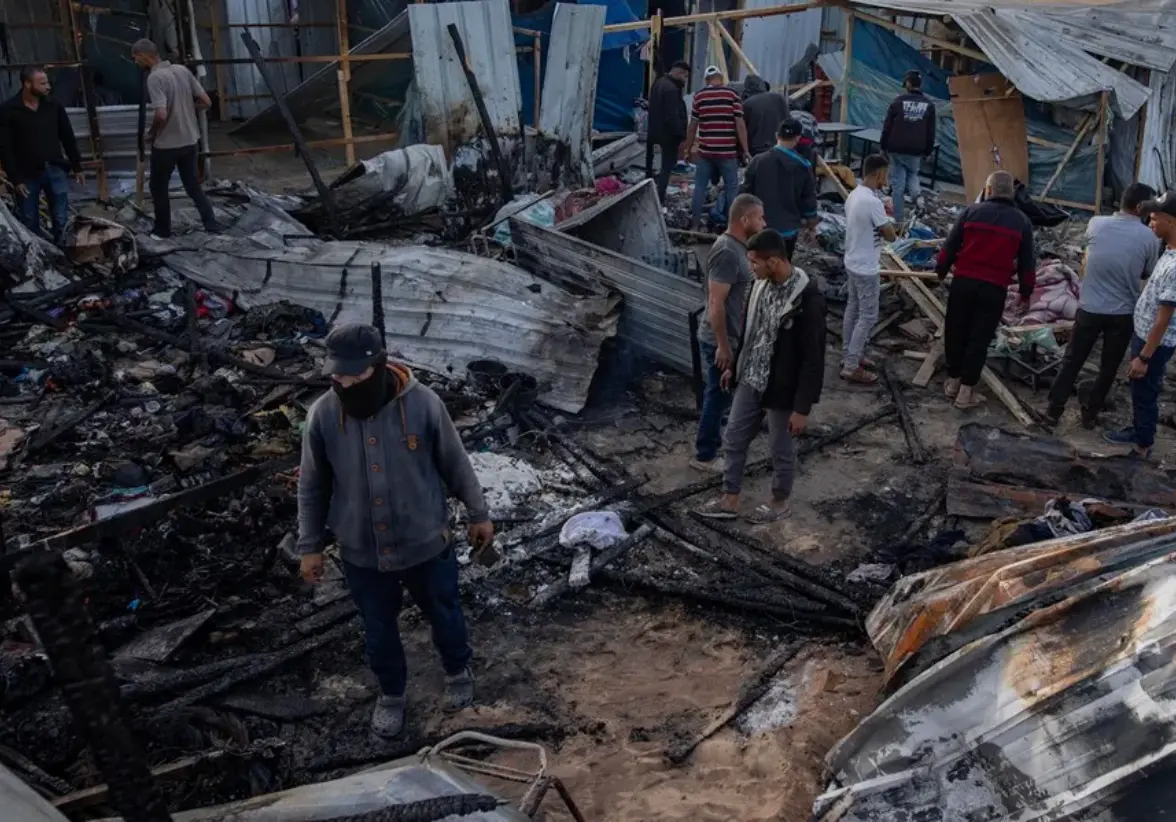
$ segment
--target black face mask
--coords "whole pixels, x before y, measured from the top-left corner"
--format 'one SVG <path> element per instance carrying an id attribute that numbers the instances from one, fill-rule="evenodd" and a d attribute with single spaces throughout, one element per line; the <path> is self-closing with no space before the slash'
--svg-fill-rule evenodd
<path id="1" fill-rule="evenodd" d="M 384 406 L 388 391 L 388 371 L 383 363 L 377 363 L 371 376 L 361 382 L 346 387 L 334 382 L 333 389 L 339 398 L 344 411 L 348 416 L 358 419 L 370 419 Z"/>

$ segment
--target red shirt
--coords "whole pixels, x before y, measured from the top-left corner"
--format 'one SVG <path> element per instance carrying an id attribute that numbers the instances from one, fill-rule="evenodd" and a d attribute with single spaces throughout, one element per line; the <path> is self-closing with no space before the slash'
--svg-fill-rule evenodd
<path id="1" fill-rule="evenodd" d="M 738 93 L 726 86 L 708 86 L 695 93 L 692 102 L 692 117 L 698 121 L 697 136 L 700 156 L 710 159 L 736 159 L 738 152 L 736 121 L 743 118 L 743 109 Z"/>

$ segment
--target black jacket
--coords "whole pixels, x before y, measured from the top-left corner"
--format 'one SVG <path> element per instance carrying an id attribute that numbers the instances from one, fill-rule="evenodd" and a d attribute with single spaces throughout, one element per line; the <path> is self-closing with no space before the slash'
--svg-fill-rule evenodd
<path id="1" fill-rule="evenodd" d="M 776 338 L 768 384 L 761 400 L 762 408 L 793 411 L 807 416 L 820 399 L 825 369 L 826 335 L 826 309 L 824 297 L 814 277 L 808 282 L 796 307 L 784 317 Z M 746 316 L 740 339 L 747 339 Z"/>
<path id="2" fill-rule="evenodd" d="M 743 101 L 744 118 L 746 125 L 750 152 L 753 157 L 769 150 L 777 144 L 777 133 L 780 123 L 790 116 L 790 107 L 785 95 L 770 91 L 760 91 L 749 96 Z"/>
<path id="3" fill-rule="evenodd" d="M 934 102 L 921 92 L 901 94 L 890 105 L 882 128 L 881 149 L 889 154 L 928 156 L 933 150 L 936 140 L 936 110 Z"/>
<path id="4" fill-rule="evenodd" d="M 650 90 L 648 112 L 648 140 L 657 143 L 666 142 L 673 139 L 684 140 L 687 134 L 688 118 L 682 88 L 668 75 L 662 75 L 655 82 Z"/>
<path id="5" fill-rule="evenodd" d="M 765 219 L 768 226 L 790 239 L 797 235 L 804 221 L 817 216 L 816 185 L 811 163 L 795 151 L 777 146 L 753 158 L 746 171 L 742 191 L 757 196 L 763 202 Z"/>
<path id="6" fill-rule="evenodd" d="M 81 158 L 75 136 L 64 107 L 52 99 L 43 99 L 35 112 L 26 107 L 19 94 L 0 105 L 0 166 L 15 185 L 37 179 L 48 165 L 53 165 L 70 169 L 76 173 L 81 171 Z"/>

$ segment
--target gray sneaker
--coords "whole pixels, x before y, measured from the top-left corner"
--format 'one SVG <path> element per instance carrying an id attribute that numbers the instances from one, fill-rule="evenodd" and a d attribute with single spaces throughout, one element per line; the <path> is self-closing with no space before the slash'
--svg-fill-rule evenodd
<path id="1" fill-rule="evenodd" d="M 376 735 L 386 738 L 394 738 L 400 736 L 404 725 L 406 700 L 403 696 L 398 697 L 385 695 L 381 695 L 378 700 L 372 718 L 372 730 Z"/>
<path id="2" fill-rule="evenodd" d="M 463 710 L 473 704 L 475 681 L 471 670 L 467 667 L 463 672 L 453 676 L 445 676 L 445 689 L 442 701 L 442 710 L 447 713 L 455 713 Z"/>

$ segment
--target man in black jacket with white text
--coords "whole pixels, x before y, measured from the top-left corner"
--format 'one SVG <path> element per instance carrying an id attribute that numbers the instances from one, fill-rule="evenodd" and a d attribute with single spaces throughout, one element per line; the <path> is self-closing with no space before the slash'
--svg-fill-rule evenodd
<path id="1" fill-rule="evenodd" d="M 674 63 L 669 72 L 661 76 L 654 83 L 649 94 L 648 125 L 646 143 L 646 177 L 653 177 L 654 146 L 660 149 L 660 170 L 656 177 L 659 200 L 664 203 L 671 172 L 678 161 L 680 147 L 687 134 L 688 118 L 683 93 L 690 74 L 690 65 L 682 60 Z"/>
<path id="2" fill-rule="evenodd" d="M 919 195 L 920 189 L 918 176 L 922 159 L 930 155 L 936 143 L 936 109 L 933 101 L 922 92 L 922 79 L 919 71 L 908 71 L 904 80 L 905 93 L 897 97 L 890 105 L 882 128 L 881 147 L 891 160 L 890 180 L 895 223 L 900 225 L 902 221 L 904 191 L 914 201 Z"/>
<path id="3" fill-rule="evenodd" d="M 769 431 L 769 445 L 773 466 L 772 499 L 747 515 L 748 521 L 762 525 L 788 517 L 797 459 L 793 438 L 803 432 L 812 408 L 819 400 L 823 383 L 825 355 L 825 300 L 816 281 L 789 261 L 784 237 L 772 229 L 765 229 L 748 240 L 748 255 L 755 279 L 744 317 L 743 344 L 734 367 L 723 373 L 723 387 L 734 392 L 724 439 L 725 465 L 722 496 L 703 506 L 697 513 L 711 519 L 735 519 L 739 513 L 739 500 L 749 448 L 767 415 Z"/>

